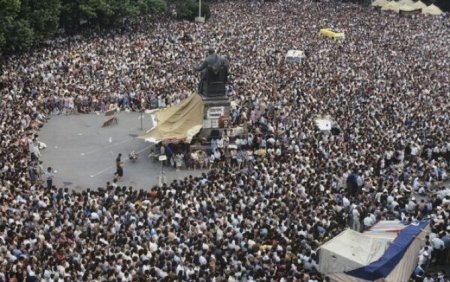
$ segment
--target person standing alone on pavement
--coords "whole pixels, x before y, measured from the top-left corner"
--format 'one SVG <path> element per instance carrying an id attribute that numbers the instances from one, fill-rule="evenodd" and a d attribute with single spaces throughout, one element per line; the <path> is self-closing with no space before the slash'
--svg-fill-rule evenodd
<path id="1" fill-rule="evenodd" d="M 123 175 L 123 162 L 122 164 L 121 157 L 122 155 L 123 154 L 119 153 L 116 159 L 116 173 L 115 173 L 117 181 L 120 181 L 122 179 Z"/>
<path id="2" fill-rule="evenodd" d="M 51 189 L 52 187 L 52 183 L 54 175 L 53 171 L 51 167 L 48 167 L 47 170 L 44 175 L 46 180 L 47 185 L 47 189 Z"/>

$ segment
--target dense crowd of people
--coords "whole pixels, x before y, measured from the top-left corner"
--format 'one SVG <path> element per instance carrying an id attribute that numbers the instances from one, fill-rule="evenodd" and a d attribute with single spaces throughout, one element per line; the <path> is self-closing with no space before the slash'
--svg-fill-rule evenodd
<path id="1" fill-rule="evenodd" d="M 9 58 L 1 76 L 0 105 L 0 281 L 327 281 L 316 269 L 318 247 L 347 227 L 362 231 L 381 219 L 399 219 L 407 223 L 427 219 L 431 221 L 431 232 L 419 257 L 417 280 L 442 281 L 446 279 L 426 276 L 429 264 L 447 264 L 450 245 L 450 191 L 445 187 L 450 161 L 450 47 L 449 18 L 418 16 L 409 17 L 339 2 L 290 1 L 277 3 L 226 2 L 213 4 L 212 18 L 204 25 L 178 21 L 142 22 L 131 31 L 87 38 L 76 37 L 60 39 L 30 54 Z M 207 46 L 214 46 L 218 53 L 227 56 L 231 61 L 230 96 L 236 105 L 232 112 L 232 125 L 246 128 L 246 134 L 213 148 L 228 160 L 201 177 L 188 177 L 160 187 L 123 187 L 116 181 L 96 190 L 77 191 L 52 185 L 53 172 L 40 161 L 39 130 L 52 115 L 60 113 L 104 111 L 117 106 L 133 110 L 174 104 L 195 92 L 198 76 L 190 67 L 202 59 Z M 339 42 L 318 36 L 320 27 L 330 27 L 346 33 L 346 39 Z M 289 64 L 283 59 L 289 49 L 303 49 L 307 55 L 302 64 Z M 335 131 L 320 131 L 314 119 L 326 116 L 333 120 Z M 238 141 L 234 154 L 228 150 L 227 143 Z"/>

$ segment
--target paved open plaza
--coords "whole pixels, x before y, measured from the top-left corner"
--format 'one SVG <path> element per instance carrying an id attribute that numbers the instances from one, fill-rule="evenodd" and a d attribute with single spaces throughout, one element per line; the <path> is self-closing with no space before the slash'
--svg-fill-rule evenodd
<path id="1" fill-rule="evenodd" d="M 377 0 L 368 7 L 354 1 L 224 1 L 209 3 L 211 15 L 203 24 L 175 18 L 183 13 L 169 5 L 165 14 L 149 15 L 133 22 L 122 21 L 123 12 L 141 10 L 141 1 L 104 1 L 84 1 L 83 10 L 101 17 L 89 16 L 85 34 L 57 37 L 26 52 L 5 58 L 0 77 L 0 282 L 69 281 L 137 281 L 298 282 L 387 281 L 448 282 L 450 275 L 450 51 L 450 16 L 433 4 L 410 0 Z M 34 1 L 6 1 L 3 19 L 10 48 L 21 48 L 16 39 L 37 40 L 43 25 L 33 24 L 41 14 L 47 23 L 51 18 L 39 8 L 27 23 L 26 11 L 35 9 Z M 159 187 L 160 161 L 147 158 L 153 145 L 139 138 L 151 128 L 146 136 L 165 143 L 153 156 L 163 155 L 180 170 L 164 166 L 167 186 Z M 100 23 L 112 23 L 103 12 L 120 12 L 117 29 L 104 30 Z M 103 127 L 110 110 L 119 108 L 116 124 Z M 47 1 L 59 13 L 70 8 L 65 1 Z M 123 177 L 118 184 L 111 183 L 121 167 L 115 158 L 122 153 Z M 72 22 L 84 21 L 85 12 L 78 17 L 80 5 L 74 5 Z M 151 112 L 157 110 L 158 125 L 153 128 Z M 134 163 L 127 156 L 133 151 L 140 155 Z M 191 0 L 175 1 L 186 9 Z M 15 10 L 21 16 L 10 22 Z M 145 1 L 152 8 L 157 1 Z M 57 28 L 67 28 L 65 20 Z M 209 171 L 188 168 L 203 167 Z"/>
<path id="2" fill-rule="evenodd" d="M 119 123 L 102 128 L 102 123 L 108 119 L 102 114 L 83 114 L 66 116 L 62 115 L 56 115 L 52 117 L 39 133 L 40 140 L 46 144 L 47 148 L 41 151 L 44 167 L 52 167 L 55 171 L 54 183 L 59 187 L 66 187 L 79 190 L 87 188 L 95 188 L 104 186 L 108 180 L 112 182 L 115 171 L 115 160 L 118 154 L 122 153 L 122 160 L 124 164 L 124 176 L 119 185 L 131 186 L 141 189 L 149 189 L 153 186 L 159 184 L 159 178 L 161 171 L 161 164 L 148 157 L 153 144 L 148 143 L 137 137 L 152 127 L 150 114 L 143 114 L 143 130 L 141 130 L 140 113 L 132 112 L 121 112 L 116 114 Z M 163 171 L 166 178 L 166 182 L 192 175 L 200 174 L 201 170 L 182 170 L 178 171 L 169 167 L 164 167 Z M 132 163 L 128 158 L 128 154 L 134 150 L 139 155 L 139 159 Z"/>

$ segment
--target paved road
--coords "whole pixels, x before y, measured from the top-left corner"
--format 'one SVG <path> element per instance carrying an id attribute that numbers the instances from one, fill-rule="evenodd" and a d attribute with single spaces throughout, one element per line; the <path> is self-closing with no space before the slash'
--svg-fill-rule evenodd
<path id="1" fill-rule="evenodd" d="M 56 172 L 54 182 L 58 187 L 67 187 L 79 190 L 87 188 L 103 187 L 107 181 L 112 181 L 115 170 L 115 159 L 118 153 L 122 153 L 122 159 L 125 163 L 124 170 L 124 178 L 120 185 L 132 186 L 138 189 L 149 189 L 154 185 L 158 184 L 161 167 L 159 163 L 152 162 L 147 156 L 152 145 L 136 138 L 151 127 L 151 119 L 149 114 L 143 114 L 143 125 L 144 131 L 140 131 L 140 113 L 119 112 L 117 116 L 120 123 L 104 128 L 100 127 L 106 119 L 105 115 L 90 114 L 86 115 L 54 116 L 50 120 L 39 133 L 40 140 L 47 144 L 47 148 L 41 151 L 42 158 L 45 167 L 52 166 Z M 188 171 L 182 170 L 177 172 L 171 168 L 164 168 L 167 181 L 185 177 L 191 174 L 200 175 L 202 171 Z M 138 161 L 134 163 L 129 162 L 127 156 L 133 150 L 137 151 L 140 157 Z"/>

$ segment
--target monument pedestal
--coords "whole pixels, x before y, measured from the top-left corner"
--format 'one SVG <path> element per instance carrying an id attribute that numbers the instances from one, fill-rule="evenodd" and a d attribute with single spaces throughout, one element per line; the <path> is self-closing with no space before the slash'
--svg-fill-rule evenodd
<path id="1" fill-rule="evenodd" d="M 222 136 L 224 131 L 229 128 L 229 125 L 231 121 L 230 114 L 230 106 L 231 104 L 229 98 L 225 96 L 217 97 L 206 97 L 201 95 L 203 99 L 204 104 L 203 121 L 203 127 L 199 134 L 199 136 L 208 140 L 212 137 L 216 137 Z"/>

